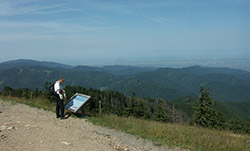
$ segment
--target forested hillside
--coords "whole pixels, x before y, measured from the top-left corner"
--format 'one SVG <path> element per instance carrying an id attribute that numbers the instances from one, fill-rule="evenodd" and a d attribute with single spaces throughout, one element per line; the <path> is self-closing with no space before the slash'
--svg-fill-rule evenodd
<path id="1" fill-rule="evenodd" d="M 0 89 L 2 89 L 6 86 L 10 86 L 14 88 L 29 88 L 33 89 L 38 88 L 42 90 L 45 82 L 53 82 L 59 77 L 65 77 L 65 85 L 83 86 L 87 88 L 94 88 L 104 90 L 114 90 L 122 92 L 129 97 L 133 93 L 139 97 L 143 97 L 160 98 L 166 100 L 172 100 L 184 96 L 188 96 L 197 97 L 197 95 L 201 86 L 209 88 L 212 91 L 214 99 L 221 101 L 246 102 L 250 102 L 250 72 L 240 70 L 225 68 L 212 68 L 196 66 L 185 68 L 180 68 L 176 69 L 172 68 L 162 68 L 158 69 L 127 66 L 112 66 L 96 67 L 80 66 L 72 67 L 64 65 L 54 66 L 59 64 L 52 63 L 50 66 L 48 62 L 46 64 L 37 62 L 34 65 L 32 60 L 28 66 L 26 60 L 23 64 L 20 60 L 19 62 L 3 63 L 0 64 Z"/>

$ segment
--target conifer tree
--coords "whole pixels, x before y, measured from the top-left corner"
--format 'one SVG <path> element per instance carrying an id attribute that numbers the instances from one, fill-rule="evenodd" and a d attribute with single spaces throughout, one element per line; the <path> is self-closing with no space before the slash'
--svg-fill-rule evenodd
<path id="1" fill-rule="evenodd" d="M 211 98 L 211 94 L 208 89 L 204 89 L 202 86 L 200 89 L 200 95 L 198 100 L 199 102 L 198 106 L 195 111 L 193 115 L 193 121 L 196 125 L 204 127 L 215 128 L 224 128 L 223 125 L 225 121 L 221 113 L 217 112 L 213 106 L 214 102 L 215 101 Z"/>
<path id="2" fill-rule="evenodd" d="M 166 109 L 166 107 L 162 102 L 158 104 L 155 111 L 153 115 L 153 119 L 157 121 L 168 122 L 172 122 L 172 119 L 170 113 L 169 115 Z"/>

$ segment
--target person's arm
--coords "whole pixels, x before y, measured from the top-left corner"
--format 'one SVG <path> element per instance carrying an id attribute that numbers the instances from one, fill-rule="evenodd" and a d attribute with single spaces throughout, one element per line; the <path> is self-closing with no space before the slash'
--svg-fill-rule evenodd
<path id="1" fill-rule="evenodd" d="M 58 91 L 61 95 L 62 94 L 62 90 L 60 89 L 58 89 Z"/>

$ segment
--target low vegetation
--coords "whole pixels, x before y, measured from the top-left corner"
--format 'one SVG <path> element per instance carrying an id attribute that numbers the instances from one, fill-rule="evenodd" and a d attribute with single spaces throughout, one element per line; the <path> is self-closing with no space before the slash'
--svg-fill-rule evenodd
<path id="1" fill-rule="evenodd" d="M 113 115 L 105 115 L 101 117 L 90 117 L 89 119 L 92 123 L 111 128 L 119 130 L 132 134 L 137 135 L 143 138 L 149 139 L 155 142 L 156 145 L 166 145 L 172 147 L 180 147 L 186 149 L 194 150 L 211 151 L 231 151 L 229 150 L 238 151 L 247 151 L 250 147 L 250 136 L 246 134 L 235 134 L 231 132 L 204 128 L 185 125 L 177 124 L 152 121 L 145 120 L 132 117 L 120 117 Z"/>
<path id="2" fill-rule="evenodd" d="M 50 111 L 55 112 L 55 107 L 56 103 L 54 102 L 49 101 L 48 99 L 40 98 L 35 98 L 31 100 L 24 98 L 17 97 L 13 96 L 1 96 L 0 94 L 0 99 L 4 101 L 10 101 L 14 104 L 16 103 L 20 103 L 28 105 L 32 107 L 35 107 L 40 109 L 41 108 L 45 110 L 46 110 Z"/>

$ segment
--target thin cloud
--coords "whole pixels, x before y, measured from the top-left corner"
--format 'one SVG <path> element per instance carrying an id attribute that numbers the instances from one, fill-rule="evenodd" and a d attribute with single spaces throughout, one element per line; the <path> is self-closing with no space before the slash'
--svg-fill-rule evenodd
<path id="1" fill-rule="evenodd" d="M 160 23 L 162 24 L 173 20 L 168 18 L 155 16 L 153 17 L 149 15 L 148 14 L 147 12 L 151 9 L 160 8 L 158 7 L 166 8 L 170 6 L 177 5 L 183 5 L 183 3 L 177 2 L 173 0 L 165 1 L 155 1 L 153 4 L 152 1 L 133 0 L 130 0 L 126 1 L 85 1 L 88 7 L 98 11 L 111 12 L 127 15 L 131 15 L 136 16 L 152 21 L 156 23 Z"/>
<path id="2" fill-rule="evenodd" d="M 170 19 L 163 17 L 146 17 L 150 20 L 158 23 L 164 24 L 168 22 L 174 21 L 172 20 L 174 19 Z"/>
<path id="3" fill-rule="evenodd" d="M 64 23 L 48 22 L 0 22 L 0 28 L 4 29 L 18 29 L 16 28 L 25 29 L 30 29 L 34 28 L 48 30 L 52 30 L 56 32 L 89 32 L 98 31 L 101 29 L 107 29 L 111 27 L 90 27 L 81 25 L 71 24 Z"/>
<path id="4" fill-rule="evenodd" d="M 43 38 L 49 38 L 49 39 L 57 37 L 71 36 L 75 37 L 90 33 L 92 34 L 95 33 L 99 33 L 99 34 L 107 32 L 115 27 L 111 26 L 97 26 L 99 27 L 87 26 L 79 25 L 66 23 L 50 22 L 0 22 L 0 26 L 1 40 L 10 40 L 21 39 L 22 36 L 24 38 L 22 39 Z"/>
<path id="5" fill-rule="evenodd" d="M 20 1 L 12 0 L 0 0 L 0 16 L 12 16 L 16 15 L 37 14 L 45 14 L 56 13 L 77 11 L 82 12 L 88 13 L 88 11 L 93 11 L 93 10 L 97 11 L 110 12 L 128 15 L 133 15 L 159 23 L 163 23 L 168 20 L 160 17 L 155 17 L 147 16 L 147 10 L 152 8 L 163 7 L 167 7 L 171 5 L 177 5 L 182 4 L 172 0 L 168 1 L 157 1 L 153 3 L 150 1 L 133 0 L 125 1 L 102 1 L 97 0 L 97 1 L 92 0 L 74 1 L 74 3 L 71 3 L 63 1 L 62 4 L 45 3 L 44 1 L 32 0 L 24 0 Z M 100 20 L 93 18 L 92 21 L 97 24 L 104 24 Z M 73 5 L 66 5 L 68 4 L 75 4 Z"/>
<path id="6" fill-rule="evenodd" d="M 76 11 L 76 9 L 66 7 L 66 4 L 62 4 L 46 5 L 40 5 L 32 3 L 34 2 L 39 2 L 34 0 L 17 1 L 7 0 L 9 1 L 3 0 L 1 0 L 0 3 L 0 16 L 11 16 L 15 15 L 32 14 L 39 14 L 52 13 L 59 12 L 72 11 Z"/>
<path id="7" fill-rule="evenodd" d="M 58 36 L 54 35 L 45 34 L 45 35 L 33 33 L 8 33 L 6 34 L 1 34 L 0 36 L 0 40 L 3 41 L 19 40 L 26 40 L 31 39 L 29 40 L 40 39 L 47 39 L 47 40 L 51 39 L 58 38 Z"/>

